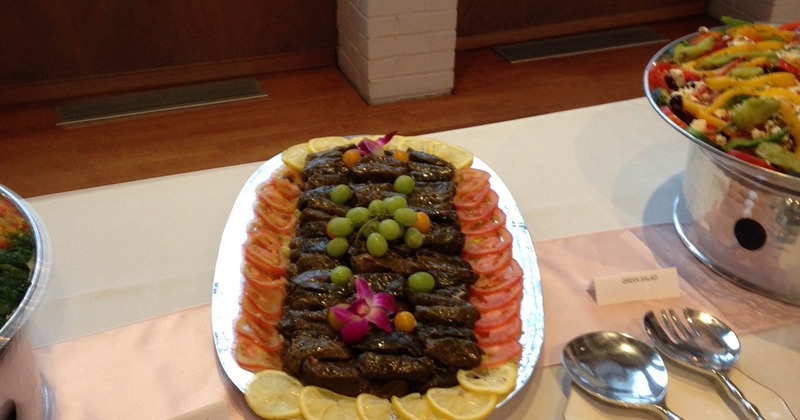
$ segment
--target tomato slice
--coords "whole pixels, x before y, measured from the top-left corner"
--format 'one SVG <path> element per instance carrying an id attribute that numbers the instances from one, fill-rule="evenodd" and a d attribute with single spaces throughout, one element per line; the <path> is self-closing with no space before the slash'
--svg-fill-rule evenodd
<path id="1" fill-rule="evenodd" d="M 484 254 L 476 258 L 466 257 L 462 258 L 471 265 L 473 271 L 479 275 L 489 275 L 500 271 L 508 266 L 512 259 L 512 253 L 510 247 L 500 252 Z"/>
<path id="2" fill-rule="evenodd" d="M 243 262 L 241 270 L 245 280 L 245 287 L 250 287 L 258 289 L 265 293 L 285 293 L 284 289 L 287 282 L 285 278 L 279 275 L 272 274 L 262 271 L 246 261 Z"/>
<path id="3" fill-rule="evenodd" d="M 774 170 L 775 168 L 771 164 L 764 160 L 758 157 L 743 151 L 735 149 L 729 149 L 726 153 L 730 155 L 746 162 L 754 165 L 760 167 Z"/>
<path id="4" fill-rule="evenodd" d="M 457 189 L 468 190 L 466 187 L 471 185 L 478 186 L 482 182 L 488 182 L 490 175 L 487 171 L 471 168 L 464 168 L 456 170 L 453 179 L 457 186 Z"/>
<path id="5" fill-rule="evenodd" d="M 281 195 L 290 200 L 296 200 L 300 195 L 303 182 L 302 175 L 298 172 L 285 166 L 278 170 L 273 175 L 269 181 Z"/>
<path id="6" fill-rule="evenodd" d="M 272 207 L 265 204 L 265 203 L 260 202 L 254 206 L 254 211 L 261 221 L 274 232 L 282 234 L 291 234 L 293 231 L 298 220 L 297 216 L 295 215 L 294 211 L 279 211 Z"/>
<path id="7" fill-rule="evenodd" d="M 496 345 L 487 347 L 481 349 L 486 353 L 481 364 L 482 367 L 494 367 L 499 366 L 511 361 L 517 362 L 520 360 L 522 352 L 522 347 L 520 342 L 514 339 L 509 340 Z"/>
<path id="8" fill-rule="evenodd" d="M 290 199 L 281 194 L 276 187 L 269 183 L 264 182 L 258 187 L 256 193 L 260 201 L 271 208 L 284 213 L 292 213 L 297 206 L 297 199 Z"/>
<path id="9" fill-rule="evenodd" d="M 510 319 L 510 321 L 497 328 L 485 331 L 475 331 L 478 346 L 482 349 L 493 347 L 511 340 L 518 341 L 522 332 L 522 325 L 520 316 L 517 316 Z"/>
<path id="10" fill-rule="evenodd" d="M 485 199 L 477 204 L 472 206 L 459 208 L 455 209 L 460 222 L 474 222 L 488 218 L 498 205 L 499 198 L 496 192 L 492 190 L 490 190 Z"/>
<path id="11" fill-rule="evenodd" d="M 495 253 L 500 252 L 510 247 L 513 241 L 512 235 L 504 227 L 492 232 L 480 235 L 467 235 L 465 239 L 465 243 L 462 250 L 462 254 L 471 257 L 477 257 L 489 253 Z"/>
<path id="12" fill-rule="evenodd" d="M 260 328 L 249 316 L 245 315 L 243 316 L 239 316 L 235 324 L 235 332 L 237 337 L 242 336 L 255 342 L 260 347 L 268 351 L 275 351 L 279 353 L 282 340 L 279 332 L 274 328 L 267 330 Z"/>
<path id="13" fill-rule="evenodd" d="M 261 310 L 251 297 L 244 295 L 241 298 L 240 304 L 242 311 L 242 315 L 247 317 L 259 328 L 268 331 L 274 328 L 281 316 L 281 311 L 273 313 L 266 313 Z"/>
<path id="14" fill-rule="evenodd" d="M 522 281 L 516 281 L 507 287 L 499 288 L 495 291 L 490 293 L 480 292 L 472 292 L 481 289 L 474 286 L 470 289 L 471 295 L 468 301 L 481 313 L 496 309 L 510 304 L 515 300 L 520 300 L 523 287 Z"/>
<path id="15" fill-rule="evenodd" d="M 469 222 L 461 222 L 461 232 L 467 235 L 477 235 L 489 233 L 497 230 L 500 228 L 505 226 L 506 216 L 504 212 L 499 208 L 495 208 L 491 215 L 485 219 Z"/>
<path id="16" fill-rule="evenodd" d="M 258 307 L 260 311 L 266 314 L 273 314 L 277 313 L 279 317 L 283 307 L 283 300 L 286 293 L 284 288 L 278 288 L 271 292 L 265 292 L 246 282 L 243 288 L 243 294 L 248 296 Z"/>
<path id="17" fill-rule="evenodd" d="M 241 368 L 253 372 L 257 372 L 268 369 L 281 369 L 282 365 L 280 358 L 280 352 L 271 352 L 258 345 L 256 342 L 243 336 L 237 336 L 234 343 L 234 357 Z"/>
<path id="18" fill-rule="evenodd" d="M 511 304 L 492 310 L 480 313 L 480 317 L 473 328 L 476 332 L 481 331 L 486 332 L 494 330 L 511 321 L 515 317 L 519 317 L 519 313 L 521 302 L 522 301 L 514 299 Z"/>
<path id="19" fill-rule="evenodd" d="M 457 186 L 453 202 L 456 208 L 465 207 L 470 207 L 476 205 L 485 199 L 491 188 L 488 180 L 484 181 L 478 180 L 480 183 L 476 185 L 462 183 Z"/>
<path id="20" fill-rule="evenodd" d="M 488 295 L 504 291 L 516 286 L 517 283 L 522 283 L 523 272 L 516 260 L 511 259 L 508 263 L 499 270 L 492 271 L 487 274 L 481 274 L 476 282 L 470 286 L 470 293 L 477 295 Z"/>
<path id="21" fill-rule="evenodd" d="M 280 242 L 271 235 L 262 235 L 254 236 L 246 240 L 243 246 L 244 259 L 254 267 L 263 271 L 268 274 L 279 277 L 285 275 L 289 259 L 281 250 Z"/>

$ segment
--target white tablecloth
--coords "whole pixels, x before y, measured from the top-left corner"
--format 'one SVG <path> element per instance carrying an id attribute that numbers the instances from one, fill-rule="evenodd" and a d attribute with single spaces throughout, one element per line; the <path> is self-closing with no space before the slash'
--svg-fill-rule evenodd
<path id="1" fill-rule="evenodd" d="M 242 185 L 267 156 L 254 156 L 254 163 L 33 198 L 29 201 L 44 221 L 51 238 L 53 254 L 51 278 L 45 294 L 25 329 L 35 346 L 47 346 L 208 303 L 220 236 L 233 202 Z M 534 242 L 616 229 L 670 222 L 672 202 L 680 189 L 681 176 L 691 143 L 682 138 L 657 116 L 643 98 L 429 135 L 425 136 L 466 147 L 495 170 L 512 192 L 528 225 Z M 537 418 L 561 418 L 568 403 L 561 367 L 539 368 L 522 395 L 497 415 L 535 414 Z M 798 348 L 783 349 L 777 353 L 790 358 Z"/>

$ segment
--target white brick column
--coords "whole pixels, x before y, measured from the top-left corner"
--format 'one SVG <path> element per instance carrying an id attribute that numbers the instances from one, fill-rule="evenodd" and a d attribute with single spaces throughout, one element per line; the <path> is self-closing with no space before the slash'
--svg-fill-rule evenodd
<path id="1" fill-rule="evenodd" d="M 370 105 L 416 98 L 451 94 L 454 80 L 455 45 L 456 41 L 457 0 L 337 0 L 338 49 L 338 67 Z"/>

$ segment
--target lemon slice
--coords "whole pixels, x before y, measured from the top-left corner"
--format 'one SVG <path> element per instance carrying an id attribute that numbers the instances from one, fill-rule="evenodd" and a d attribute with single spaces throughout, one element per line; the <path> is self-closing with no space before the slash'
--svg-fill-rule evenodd
<path id="1" fill-rule="evenodd" d="M 300 416 L 299 395 L 303 386 L 298 380 L 282 371 L 278 370 L 267 370 L 257 373 L 245 390 L 244 397 L 249 407 L 258 415 L 267 419 L 281 419 L 294 418 Z"/>
<path id="2" fill-rule="evenodd" d="M 400 418 L 404 420 L 429 420 L 446 419 L 438 415 L 433 412 L 423 396 L 418 393 L 412 393 L 402 397 L 392 396 L 391 403 L 395 411 Z"/>
<path id="3" fill-rule="evenodd" d="M 419 137 L 399 136 L 395 135 L 386 145 L 386 149 L 393 150 L 405 150 L 412 149 L 420 151 L 424 151 L 425 145 L 429 140 Z"/>
<path id="4" fill-rule="evenodd" d="M 282 162 L 287 166 L 299 172 L 302 172 L 306 162 L 306 158 L 309 152 L 307 143 L 303 143 L 294 145 L 284 150 L 281 154 Z"/>
<path id="5" fill-rule="evenodd" d="M 457 380 L 462 387 L 469 391 L 479 393 L 491 393 L 499 395 L 503 395 L 508 393 L 513 390 L 516 384 L 517 372 L 517 367 L 515 363 L 510 362 L 497 367 L 487 368 L 480 367 L 472 370 L 459 370 L 457 374 Z"/>
<path id="6" fill-rule="evenodd" d="M 359 395 L 356 399 L 356 407 L 360 420 L 378 420 L 385 419 L 389 420 L 397 418 L 391 403 L 388 399 L 378 397 L 374 395 L 364 393 Z"/>
<path id="7" fill-rule="evenodd" d="M 328 150 L 337 147 L 348 145 L 353 143 L 354 141 L 350 139 L 343 137 L 318 137 L 320 138 L 315 138 L 308 141 L 308 149 L 310 153 L 316 153 Z"/>
<path id="8" fill-rule="evenodd" d="M 355 398 L 344 396 L 320 387 L 312 386 L 306 386 L 301 390 L 299 401 L 300 411 L 306 420 L 312 420 L 350 420 L 358 418 L 358 415 Z"/>
<path id="9" fill-rule="evenodd" d="M 469 151 L 463 148 L 451 144 L 447 144 L 436 140 L 430 140 L 426 143 L 424 151 L 439 157 L 449 162 L 457 169 L 465 168 L 471 166 L 473 161 L 473 154 Z"/>
<path id="10" fill-rule="evenodd" d="M 428 390 L 425 396 L 425 400 L 430 406 L 433 412 L 451 419 L 460 420 L 472 420 L 483 419 L 492 413 L 495 408 L 497 401 L 497 395 L 490 393 L 475 393 L 467 390 L 460 386 L 449 388 L 432 388 Z"/>

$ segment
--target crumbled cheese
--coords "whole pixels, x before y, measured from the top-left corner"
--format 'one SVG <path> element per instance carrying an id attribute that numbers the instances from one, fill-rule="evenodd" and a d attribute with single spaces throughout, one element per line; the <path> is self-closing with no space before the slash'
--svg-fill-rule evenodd
<path id="1" fill-rule="evenodd" d="M 730 45 L 733 46 L 738 46 L 743 45 L 752 44 L 755 42 L 751 39 L 746 37 L 740 36 L 736 37 L 730 41 Z"/>
<path id="2" fill-rule="evenodd" d="M 691 122 L 690 126 L 694 129 L 701 132 L 705 132 L 707 130 L 708 124 L 707 126 L 707 121 L 704 119 L 695 119 Z"/>
<path id="3" fill-rule="evenodd" d="M 675 82 L 676 86 L 681 87 L 685 86 L 686 84 L 684 74 L 682 70 L 677 68 L 674 68 L 669 70 L 669 74 Z"/>
<path id="4" fill-rule="evenodd" d="M 710 31 L 708 27 L 704 26 L 700 26 L 698 29 L 698 32 L 702 34 L 709 33 Z"/>
<path id="5" fill-rule="evenodd" d="M 717 134 L 710 139 L 717 145 L 721 147 L 725 146 L 727 143 L 727 138 L 722 134 Z"/>
<path id="6" fill-rule="evenodd" d="M 765 132 L 757 128 L 753 128 L 751 131 L 751 137 L 754 138 L 764 137 L 766 134 Z"/>
<path id="7" fill-rule="evenodd" d="M 723 108 L 718 108 L 713 111 L 713 115 L 721 119 L 725 119 L 727 118 L 729 114 L 728 110 L 727 110 Z"/>

